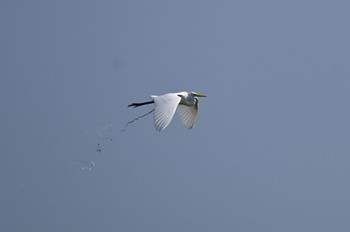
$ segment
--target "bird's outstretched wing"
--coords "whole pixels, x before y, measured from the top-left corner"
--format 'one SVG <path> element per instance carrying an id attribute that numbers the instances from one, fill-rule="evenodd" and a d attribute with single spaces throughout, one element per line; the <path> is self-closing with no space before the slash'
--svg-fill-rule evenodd
<path id="1" fill-rule="evenodd" d="M 184 125 L 187 129 L 192 129 L 195 125 L 198 113 L 198 101 L 196 101 L 195 105 L 191 106 L 182 105 L 178 105 L 177 111 L 178 111 Z"/>
<path id="2" fill-rule="evenodd" d="M 155 106 L 154 117 L 154 121 L 156 130 L 161 131 L 165 129 L 170 123 L 181 99 L 177 94 L 164 94 L 166 95 L 156 96 L 152 96 L 150 97 L 154 100 Z"/>

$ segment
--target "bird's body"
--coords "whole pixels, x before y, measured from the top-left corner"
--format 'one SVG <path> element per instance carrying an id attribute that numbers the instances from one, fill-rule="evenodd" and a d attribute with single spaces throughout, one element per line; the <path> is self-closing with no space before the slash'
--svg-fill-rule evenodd
<path id="1" fill-rule="evenodd" d="M 165 129 L 170 123 L 176 111 L 178 111 L 182 120 L 182 121 L 187 129 L 192 129 L 195 125 L 198 113 L 198 97 L 205 97 L 205 95 L 200 94 L 193 92 L 179 92 L 177 93 L 170 93 L 158 96 L 154 95 L 151 96 L 151 101 L 139 103 L 132 103 L 127 107 L 137 107 L 148 104 L 155 103 L 154 116 L 154 121 L 156 130 L 161 131 Z"/>

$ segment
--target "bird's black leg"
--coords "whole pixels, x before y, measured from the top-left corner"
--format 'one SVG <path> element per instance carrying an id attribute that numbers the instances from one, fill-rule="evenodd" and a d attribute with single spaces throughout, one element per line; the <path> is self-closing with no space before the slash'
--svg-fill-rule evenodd
<path id="1" fill-rule="evenodd" d="M 143 105 L 150 104 L 154 103 L 153 99 L 152 101 L 145 102 L 139 103 L 132 103 L 128 105 L 128 107 L 132 107 L 135 108 Z"/>

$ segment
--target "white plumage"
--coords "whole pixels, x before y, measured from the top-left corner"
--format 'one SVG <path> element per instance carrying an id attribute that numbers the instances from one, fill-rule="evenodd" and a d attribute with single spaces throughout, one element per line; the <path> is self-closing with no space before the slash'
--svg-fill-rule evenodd
<path id="1" fill-rule="evenodd" d="M 182 121 L 184 125 L 187 129 L 192 129 L 195 125 L 198 113 L 198 97 L 205 97 L 205 95 L 192 92 L 180 92 L 176 93 L 170 93 L 158 96 L 152 95 L 151 97 L 152 101 L 140 103 L 133 103 L 129 105 L 129 107 L 133 106 L 134 107 L 142 106 L 142 105 L 154 103 L 155 104 L 154 113 L 154 122 L 156 130 L 161 131 L 165 129 L 170 123 L 176 111 L 178 112 Z"/>

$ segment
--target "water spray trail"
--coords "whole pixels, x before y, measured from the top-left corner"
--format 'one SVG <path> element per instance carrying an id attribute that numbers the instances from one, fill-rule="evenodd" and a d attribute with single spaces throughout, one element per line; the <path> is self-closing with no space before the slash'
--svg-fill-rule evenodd
<path id="1" fill-rule="evenodd" d="M 126 123 L 125 128 L 120 131 L 125 132 L 127 129 L 128 125 L 146 116 L 150 114 L 155 110 L 153 108 L 151 111 L 143 115 L 139 116 L 136 118 Z"/>

